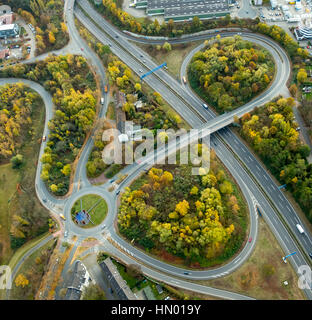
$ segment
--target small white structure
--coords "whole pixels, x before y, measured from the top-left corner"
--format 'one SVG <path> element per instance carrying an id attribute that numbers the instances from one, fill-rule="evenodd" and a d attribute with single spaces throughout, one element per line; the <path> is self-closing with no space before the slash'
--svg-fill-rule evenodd
<path id="1" fill-rule="evenodd" d="M 274 9 L 277 7 L 277 0 L 270 0 L 271 8 Z"/>
<path id="2" fill-rule="evenodd" d="M 300 9 L 301 11 L 302 7 L 301 1 L 297 1 L 295 5 L 295 9 L 299 11 Z"/>
<path id="3" fill-rule="evenodd" d="M 289 6 L 287 5 L 282 5 L 282 10 L 284 13 L 289 11 Z"/>

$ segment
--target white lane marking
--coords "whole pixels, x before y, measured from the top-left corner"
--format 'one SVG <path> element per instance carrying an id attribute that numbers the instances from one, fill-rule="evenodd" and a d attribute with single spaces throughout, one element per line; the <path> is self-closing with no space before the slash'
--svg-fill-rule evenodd
<path id="1" fill-rule="evenodd" d="M 266 181 L 268 181 L 268 179 L 266 175 L 263 175 Z"/>
<path id="2" fill-rule="evenodd" d="M 257 165 L 256 166 L 259 171 L 261 171 L 260 167 Z"/>

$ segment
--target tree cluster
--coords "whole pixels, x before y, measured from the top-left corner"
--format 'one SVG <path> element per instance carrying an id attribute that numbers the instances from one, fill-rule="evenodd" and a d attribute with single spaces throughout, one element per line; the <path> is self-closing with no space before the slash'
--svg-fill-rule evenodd
<path id="1" fill-rule="evenodd" d="M 96 105 L 95 81 L 93 75 L 89 69 L 85 58 L 80 56 L 66 55 L 67 56 L 49 57 L 37 64 L 21 65 L 21 64 L 6 68 L 1 71 L 1 75 L 5 77 L 24 77 L 31 80 L 40 82 L 44 87 L 48 91 L 53 95 L 53 101 L 56 107 L 54 118 L 48 124 L 50 131 L 48 142 L 41 159 L 43 166 L 41 177 L 46 183 L 53 194 L 62 195 L 66 194 L 68 190 L 71 171 L 71 166 L 84 142 L 86 134 L 91 128 L 95 119 Z"/>
<path id="2" fill-rule="evenodd" d="M 41 54 L 48 51 L 62 48 L 68 41 L 69 37 L 66 26 L 62 19 L 63 16 L 64 0 L 52 0 L 54 1 L 46 0 L 18 0 L 13 4 L 13 8 L 17 9 L 19 14 L 25 19 L 27 23 L 31 23 L 36 30 L 36 42 L 37 54 Z"/>
<path id="3" fill-rule="evenodd" d="M 266 164 L 275 176 L 282 184 L 286 184 L 288 189 L 290 190 L 311 222 L 312 222 L 312 164 L 309 165 L 306 159 L 310 152 L 309 146 L 301 144 L 299 138 L 299 134 L 296 130 L 298 125 L 294 120 L 294 116 L 292 109 L 294 102 L 293 98 L 282 98 L 271 102 L 262 107 L 257 109 L 251 114 L 245 114 L 241 120 L 242 127 L 240 132 L 246 140 L 250 143 Z"/>
<path id="4" fill-rule="evenodd" d="M 197 52 L 192 59 L 189 68 L 189 76 L 192 86 L 200 86 L 201 90 L 207 98 L 209 103 L 215 106 L 219 111 L 230 111 L 244 104 L 258 94 L 268 86 L 274 73 L 274 65 L 269 54 L 265 49 L 256 47 L 252 43 L 243 40 L 238 36 L 231 38 L 225 38 L 221 39 L 217 35 L 217 39 L 203 51 Z"/>
<path id="5" fill-rule="evenodd" d="M 32 122 L 31 117 L 32 111 L 32 107 L 40 98 L 38 94 L 25 87 L 23 84 L 18 84 L 10 85 L 8 84 L 0 87 L 0 160 L 4 160 L 16 155 L 13 165 L 18 162 L 17 153 L 23 141 L 23 133 L 30 128 L 29 127 Z"/>
<path id="6" fill-rule="evenodd" d="M 147 250 L 163 249 L 172 254 L 184 258 L 189 263 L 197 263 L 204 266 L 221 257 L 228 258 L 239 248 L 244 237 L 244 228 L 241 223 L 245 218 L 231 181 L 227 179 L 223 170 L 217 165 L 216 160 L 212 159 L 212 169 L 208 174 L 201 176 L 195 176 L 191 174 L 191 167 L 187 165 L 176 167 L 172 167 L 167 170 L 156 168 L 150 169 L 140 187 L 133 190 L 128 187 L 122 196 L 118 217 L 119 231 L 129 239 L 142 246 Z"/>

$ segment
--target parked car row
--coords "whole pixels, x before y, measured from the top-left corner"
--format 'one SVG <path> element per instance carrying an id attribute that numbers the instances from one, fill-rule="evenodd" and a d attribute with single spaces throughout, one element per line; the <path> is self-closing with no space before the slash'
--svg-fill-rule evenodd
<path id="1" fill-rule="evenodd" d="M 28 24 L 28 25 L 30 29 L 33 33 L 35 35 L 36 35 L 36 31 L 34 27 L 33 28 L 32 24 Z"/>

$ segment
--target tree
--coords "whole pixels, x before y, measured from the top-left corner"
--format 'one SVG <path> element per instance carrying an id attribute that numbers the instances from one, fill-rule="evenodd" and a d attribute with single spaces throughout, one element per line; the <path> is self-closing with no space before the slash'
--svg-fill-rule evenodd
<path id="1" fill-rule="evenodd" d="M 166 51 L 168 52 L 172 50 L 171 44 L 167 42 L 164 43 L 162 48 Z"/>
<path id="2" fill-rule="evenodd" d="M 135 278 L 139 280 L 143 278 L 142 275 L 141 267 L 138 265 L 134 264 L 129 264 L 127 267 L 126 272 L 127 270 L 127 272 L 130 276 Z"/>
<path id="3" fill-rule="evenodd" d="M 71 166 L 72 165 L 69 164 L 65 165 L 61 171 L 65 176 L 69 176 L 71 172 Z"/>
<path id="4" fill-rule="evenodd" d="M 300 83 L 302 83 L 306 81 L 307 77 L 307 73 L 305 69 L 299 69 L 299 70 L 297 74 L 297 81 Z"/>
<path id="5" fill-rule="evenodd" d="M 96 284 L 89 284 L 88 286 L 84 288 L 82 295 L 82 300 L 106 300 L 106 298 L 105 294 L 101 288 Z"/>
<path id="6" fill-rule="evenodd" d="M 23 162 L 23 155 L 19 154 L 15 155 L 17 156 L 12 157 L 10 161 L 11 161 L 12 167 L 14 169 L 19 168 Z"/>
<path id="7" fill-rule="evenodd" d="M 192 23 L 192 27 L 193 31 L 198 31 L 201 23 L 199 18 L 196 16 L 194 17 L 193 18 Z"/>
<path id="8" fill-rule="evenodd" d="M 141 89 L 141 84 L 140 83 L 136 83 L 135 85 L 135 89 L 138 93 L 139 92 L 143 89 Z"/>
<path id="9" fill-rule="evenodd" d="M 50 188 L 53 193 L 55 193 L 59 190 L 58 189 L 57 185 L 53 184 L 52 185 L 51 183 Z"/>
<path id="10" fill-rule="evenodd" d="M 22 287 L 23 288 L 27 286 L 28 286 L 29 282 L 29 280 L 24 276 L 25 275 L 21 273 L 16 277 L 15 281 L 15 285 L 18 287 Z"/>
<path id="11" fill-rule="evenodd" d="M 298 89 L 297 88 L 296 84 L 295 83 L 293 84 L 289 87 L 289 90 L 292 96 L 295 97 L 297 94 Z"/>

